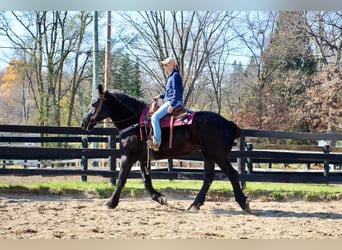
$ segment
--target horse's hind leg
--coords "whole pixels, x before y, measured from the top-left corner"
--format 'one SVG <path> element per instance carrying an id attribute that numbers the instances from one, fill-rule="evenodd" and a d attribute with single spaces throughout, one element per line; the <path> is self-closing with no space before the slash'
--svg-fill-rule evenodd
<path id="1" fill-rule="evenodd" d="M 151 196 L 152 200 L 156 201 L 162 205 L 167 205 L 167 200 L 165 196 L 158 192 L 153 188 L 150 170 L 150 168 L 147 168 L 147 161 L 140 161 L 141 172 L 143 179 L 146 190 L 147 189 Z"/>
<path id="2" fill-rule="evenodd" d="M 250 211 L 249 205 L 247 201 L 247 197 L 244 194 L 239 183 L 238 172 L 235 170 L 227 159 L 224 159 L 223 161 L 217 162 L 220 167 L 222 170 L 228 177 L 232 185 L 234 193 L 235 199 L 243 210 L 247 212 L 251 212 Z"/>
<path id="3" fill-rule="evenodd" d="M 204 204 L 206 195 L 214 179 L 214 169 L 215 165 L 214 161 L 208 160 L 206 159 L 204 162 L 204 178 L 202 186 L 194 201 L 190 206 L 188 209 L 189 210 L 193 209 L 198 210 L 200 209 L 200 206 Z"/>

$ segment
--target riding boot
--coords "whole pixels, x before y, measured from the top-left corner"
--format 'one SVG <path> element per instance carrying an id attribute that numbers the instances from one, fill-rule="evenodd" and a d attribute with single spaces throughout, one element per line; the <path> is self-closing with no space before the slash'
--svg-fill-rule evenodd
<path id="1" fill-rule="evenodd" d="M 159 146 L 156 141 L 154 136 L 152 136 L 152 138 L 147 140 L 147 143 L 148 147 L 155 151 L 159 151 Z"/>

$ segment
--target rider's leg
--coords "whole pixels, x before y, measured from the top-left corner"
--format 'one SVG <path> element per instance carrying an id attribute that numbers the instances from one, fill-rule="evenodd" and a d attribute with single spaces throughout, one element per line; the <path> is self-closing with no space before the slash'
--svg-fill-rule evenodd
<path id="1" fill-rule="evenodd" d="M 167 114 L 167 110 L 170 105 L 170 102 L 168 101 L 161 105 L 157 111 L 155 111 L 151 118 L 151 122 L 153 130 L 155 141 L 158 146 L 159 147 L 161 143 L 161 136 L 160 119 L 162 118 Z"/>

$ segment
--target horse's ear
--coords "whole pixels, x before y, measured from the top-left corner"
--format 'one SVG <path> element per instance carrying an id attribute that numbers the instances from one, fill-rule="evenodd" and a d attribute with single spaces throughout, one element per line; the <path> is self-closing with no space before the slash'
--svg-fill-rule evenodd
<path id="1" fill-rule="evenodd" d="M 103 86 L 104 85 L 100 84 L 98 86 L 98 91 L 99 95 L 103 95 L 104 93 Z"/>

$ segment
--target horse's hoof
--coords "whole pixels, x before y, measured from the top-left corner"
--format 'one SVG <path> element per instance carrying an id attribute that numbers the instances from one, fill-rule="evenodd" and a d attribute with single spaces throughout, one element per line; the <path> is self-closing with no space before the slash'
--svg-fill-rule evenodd
<path id="1" fill-rule="evenodd" d="M 106 209 L 113 209 L 117 206 L 114 206 L 114 204 L 110 202 L 107 202 L 102 206 Z"/>
<path id="2" fill-rule="evenodd" d="M 165 196 L 161 196 L 158 198 L 158 202 L 162 205 L 167 205 L 167 203 L 168 205 L 167 200 Z"/>
<path id="3" fill-rule="evenodd" d="M 252 212 L 249 205 L 249 202 L 246 202 L 245 207 L 244 206 L 243 211 L 249 214 L 253 213 Z"/>
<path id="4" fill-rule="evenodd" d="M 200 210 L 200 206 L 198 206 L 193 204 L 189 206 L 187 210 L 188 211 L 196 211 Z"/>

